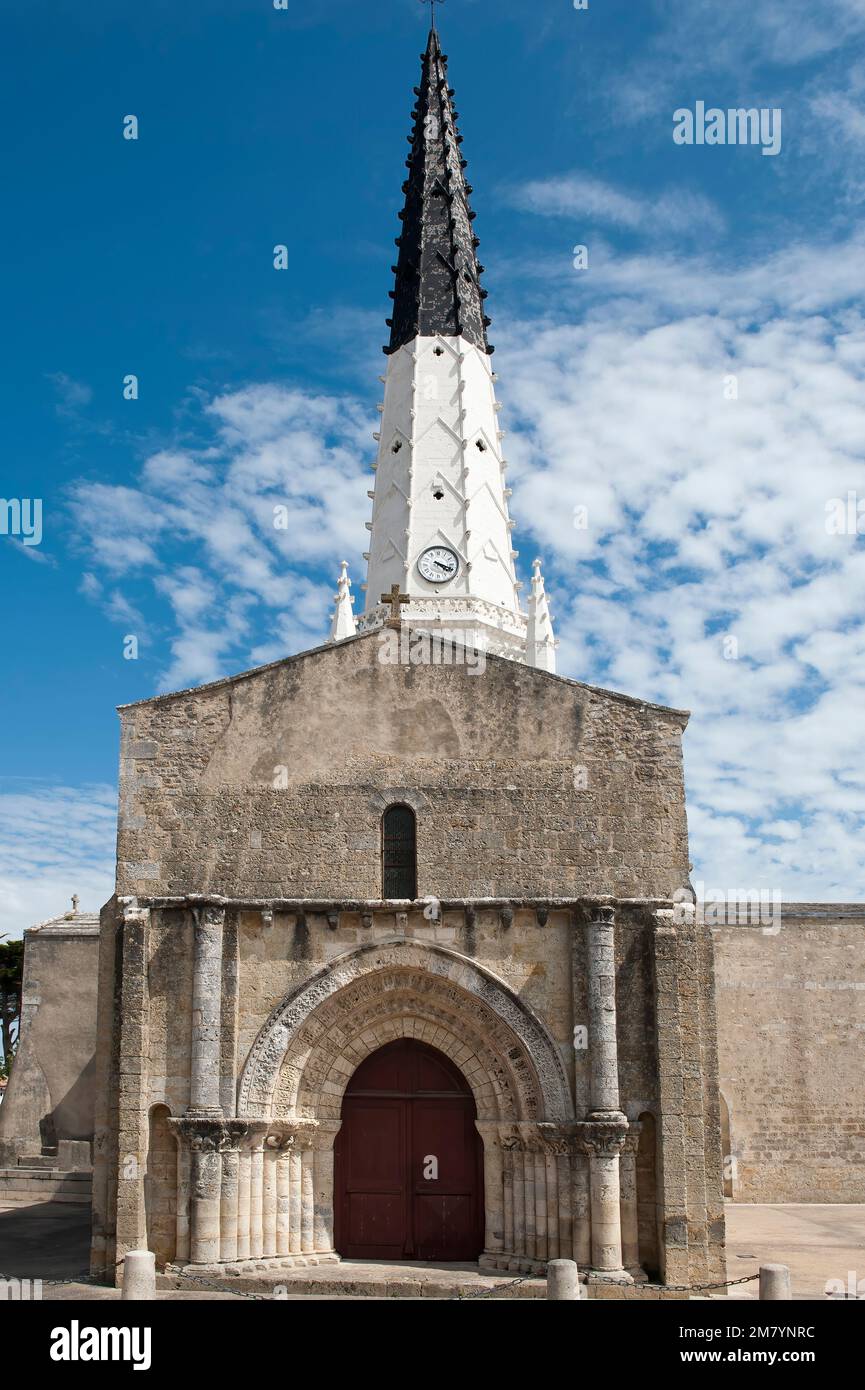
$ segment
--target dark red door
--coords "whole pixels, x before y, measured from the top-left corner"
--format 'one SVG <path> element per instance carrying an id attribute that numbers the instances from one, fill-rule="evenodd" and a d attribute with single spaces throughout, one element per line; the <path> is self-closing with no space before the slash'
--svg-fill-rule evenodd
<path id="1" fill-rule="evenodd" d="M 335 1240 L 337 1250 L 347 1258 L 462 1261 L 478 1259 L 483 1243 L 482 1150 L 475 1124 L 476 1108 L 464 1077 L 442 1053 L 419 1042 L 405 1038 L 380 1049 L 359 1066 L 345 1093 L 335 1153 Z"/>

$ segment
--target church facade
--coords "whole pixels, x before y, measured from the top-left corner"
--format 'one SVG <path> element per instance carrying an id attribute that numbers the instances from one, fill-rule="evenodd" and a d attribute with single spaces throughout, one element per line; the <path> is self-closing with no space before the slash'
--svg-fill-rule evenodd
<path id="1" fill-rule="evenodd" d="M 408 165 L 372 501 L 365 612 L 356 619 L 345 565 L 327 644 L 233 678 L 123 708 L 117 887 L 101 918 L 92 1268 L 107 1273 L 129 1248 L 153 1248 L 161 1264 L 196 1272 L 265 1271 L 351 1259 L 478 1261 L 484 1269 L 532 1273 L 554 1257 L 574 1258 L 591 1279 L 688 1285 L 724 1279 L 723 1195 L 712 942 L 691 907 L 681 744 L 687 714 L 556 676 L 554 632 L 538 561 L 523 611 L 476 239 L 445 59 L 433 30 L 422 63 Z"/>

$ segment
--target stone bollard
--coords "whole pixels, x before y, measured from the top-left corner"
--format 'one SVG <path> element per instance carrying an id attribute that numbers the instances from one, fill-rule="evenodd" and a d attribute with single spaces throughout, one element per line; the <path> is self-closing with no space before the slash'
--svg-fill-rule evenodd
<path id="1" fill-rule="evenodd" d="M 127 1252 L 124 1259 L 121 1300 L 147 1301 L 156 1299 L 155 1264 L 155 1256 L 153 1252 L 141 1250 Z"/>
<path id="2" fill-rule="evenodd" d="M 792 1300 L 792 1295 L 790 1273 L 789 1267 L 781 1264 L 760 1265 L 759 1276 L 759 1300 L 782 1301 Z"/>
<path id="3" fill-rule="evenodd" d="M 547 1269 L 547 1300 L 580 1301 L 580 1289 L 578 1277 L 578 1267 L 575 1261 L 565 1259 L 556 1259 L 549 1262 Z"/>

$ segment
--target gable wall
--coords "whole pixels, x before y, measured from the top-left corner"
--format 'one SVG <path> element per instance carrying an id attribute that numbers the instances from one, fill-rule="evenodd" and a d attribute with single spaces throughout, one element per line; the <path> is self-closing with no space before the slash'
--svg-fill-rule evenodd
<path id="1" fill-rule="evenodd" d="M 681 749 L 683 716 L 590 690 L 505 660 L 488 659 L 484 673 L 472 676 L 465 667 L 383 665 L 377 634 L 264 669 L 249 678 L 129 708 L 123 712 L 118 893 L 148 895 L 205 892 L 254 897 L 373 898 L 380 896 L 380 821 L 382 806 L 410 787 L 418 805 L 419 894 L 442 897 L 618 895 L 668 898 L 688 876 Z"/>

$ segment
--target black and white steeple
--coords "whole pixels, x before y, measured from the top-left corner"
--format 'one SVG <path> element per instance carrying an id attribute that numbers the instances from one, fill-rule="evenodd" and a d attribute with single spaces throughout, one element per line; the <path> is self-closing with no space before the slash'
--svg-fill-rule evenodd
<path id="1" fill-rule="evenodd" d="M 538 569 L 527 615 L 520 606 L 504 460 L 485 305 L 470 196 L 447 69 L 436 29 L 430 31 L 415 103 L 398 247 L 387 361 L 375 473 L 364 615 L 356 622 L 359 632 L 380 626 L 389 614 L 381 598 L 395 586 L 410 597 L 400 616 L 410 627 L 443 630 L 456 641 L 553 671 L 556 645 Z"/>
<path id="2" fill-rule="evenodd" d="M 447 76 L 446 58 L 441 52 L 437 32 L 432 29 L 422 63 L 421 85 L 415 89 L 414 126 L 410 141 L 412 150 L 406 162 L 409 176 L 403 185 L 405 197 L 397 262 L 390 341 L 385 351 L 391 353 L 421 337 L 461 338 L 489 354 L 486 335 L 487 319 L 482 305 L 487 293 L 480 286 L 481 269 L 475 252 L 479 243 L 472 226 L 475 216 L 468 203 L 471 186 L 466 183 L 460 137 Z"/>

